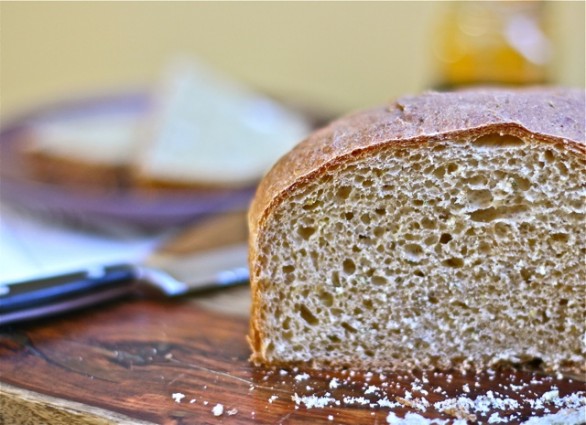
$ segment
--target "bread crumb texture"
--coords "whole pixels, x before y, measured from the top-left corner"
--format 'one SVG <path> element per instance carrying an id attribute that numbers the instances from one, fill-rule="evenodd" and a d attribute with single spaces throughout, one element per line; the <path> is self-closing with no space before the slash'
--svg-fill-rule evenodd
<path id="1" fill-rule="evenodd" d="M 585 163 L 583 152 L 529 132 L 501 130 L 463 133 L 456 137 L 437 137 L 415 142 L 386 143 L 334 162 L 301 183 L 292 186 L 274 203 L 257 231 L 251 262 L 254 303 L 252 340 L 255 360 L 267 363 L 310 363 L 316 366 L 380 367 L 395 369 L 424 368 L 485 368 L 503 364 L 530 364 L 544 369 L 577 372 L 586 370 L 585 301 L 586 276 Z"/>

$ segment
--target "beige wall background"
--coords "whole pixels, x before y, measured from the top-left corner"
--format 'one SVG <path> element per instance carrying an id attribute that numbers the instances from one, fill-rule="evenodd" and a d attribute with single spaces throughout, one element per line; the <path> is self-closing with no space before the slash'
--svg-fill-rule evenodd
<path id="1" fill-rule="evenodd" d="M 435 25 L 448 2 L 406 2 L 63 2 L 1 2 L 0 10 L 0 96 L 2 116 L 8 116 L 38 105 L 59 99 L 104 91 L 108 92 L 152 86 L 169 60 L 178 55 L 196 56 L 255 87 L 277 96 L 298 101 L 332 113 L 338 113 L 383 102 L 399 95 L 419 92 L 434 84 L 431 48 Z M 553 73 L 555 81 L 563 85 L 584 86 L 585 61 L 584 56 L 584 2 L 557 1 L 549 3 L 549 18 L 557 54 Z"/>

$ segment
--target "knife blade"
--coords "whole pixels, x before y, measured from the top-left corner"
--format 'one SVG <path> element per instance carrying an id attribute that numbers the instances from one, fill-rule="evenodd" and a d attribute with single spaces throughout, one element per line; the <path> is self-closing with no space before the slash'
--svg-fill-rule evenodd
<path id="1" fill-rule="evenodd" d="M 175 297 L 216 288 L 248 283 L 247 248 L 246 244 L 236 244 L 190 255 L 170 255 L 162 254 L 150 256 L 144 264 L 117 264 L 91 267 L 75 272 L 37 278 L 21 282 L 13 282 L 0 285 L 0 326 L 54 315 L 82 308 L 129 295 L 157 296 Z"/>

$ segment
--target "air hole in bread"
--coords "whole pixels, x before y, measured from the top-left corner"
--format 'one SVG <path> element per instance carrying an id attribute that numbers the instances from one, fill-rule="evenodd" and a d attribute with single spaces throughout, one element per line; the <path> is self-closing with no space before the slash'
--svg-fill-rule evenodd
<path id="1" fill-rule="evenodd" d="M 385 232 L 385 229 L 381 226 L 375 226 L 373 230 L 373 234 L 376 238 L 380 238 Z"/>
<path id="2" fill-rule="evenodd" d="M 285 318 L 282 324 L 282 328 L 285 330 L 289 330 L 290 328 L 290 318 L 288 317 L 286 318 Z"/>
<path id="3" fill-rule="evenodd" d="M 371 283 L 374 285 L 383 285 L 387 284 L 387 280 L 385 277 L 377 275 L 375 275 L 371 277 Z"/>
<path id="4" fill-rule="evenodd" d="M 320 322 L 319 321 L 315 315 L 304 305 L 299 305 L 298 308 L 299 313 L 303 320 L 309 324 L 313 326 L 318 324 Z"/>
<path id="5" fill-rule="evenodd" d="M 463 301 L 459 300 L 455 300 L 451 302 L 452 305 L 458 307 L 462 309 L 467 309 L 469 308 L 468 304 Z"/>
<path id="6" fill-rule="evenodd" d="M 437 235 L 431 235 L 427 237 L 426 237 L 423 242 L 426 246 L 430 247 L 436 244 L 438 241 Z"/>
<path id="7" fill-rule="evenodd" d="M 494 221 L 500 219 L 506 219 L 511 218 L 528 210 L 528 207 L 525 205 L 513 205 L 511 206 L 495 207 L 491 207 L 484 209 L 480 209 L 468 214 L 470 215 L 471 220 L 479 222 L 487 222 Z"/>
<path id="8" fill-rule="evenodd" d="M 421 221 L 421 225 L 426 229 L 435 229 L 437 225 L 435 221 L 427 217 L 424 217 Z"/>
<path id="9" fill-rule="evenodd" d="M 405 254 L 405 258 L 413 262 L 417 262 L 421 261 L 423 256 L 424 256 L 424 249 L 418 244 L 411 243 L 406 245 L 405 245 L 403 249 Z M 405 234 L 406 238 L 410 236 Z"/>
<path id="10" fill-rule="evenodd" d="M 440 237 L 439 242 L 442 244 L 446 244 L 450 242 L 453 238 L 451 234 L 447 233 L 442 233 Z"/>
<path id="11" fill-rule="evenodd" d="M 495 235 L 499 238 L 502 239 L 506 238 L 511 232 L 512 228 L 508 223 L 502 222 L 496 222 L 493 227 Z"/>
<path id="12" fill-rule="evenodd" d="M 313 266 L 316 270 L 319 266 L 319 263 L 320 257 L 318 253 L 316 251 L 312 250 L 310 253 L 310 258 Z"/>
<path id="13" fill-rule="evenodd" d="M 345 330 L 351 333 L 357 333 L 358 331 L 357 329 L 346 322 L 342 322 L 341 325 Z"/>
<path id="14" fill-rule="evenodd" d="M 460 268 L 464 266 L 464 260 L 461 258 L 450 258 L 443 261 L 442 264 L 448 267 L 455 268 Z"/>
<path id="15" fill-rule="evenodd" d="M 313 201 L 315 202 L 307 203 L 303 206 L 303 208 L 304 210 L 309 211 L 313 210 L 321 205 L 321 202 L 319 201 Z"/>
<path id="16" fill-rule="evenodd" d="M 340 316 L 345 312 L 342 309 L 338 308 L 333 308 L 330 310 L 333 316 L 336 317 Z"/>
<path id="17" fill-rule="evenodd" d="M 334 298 L 332 294 L 331 293 L 324 290 L 319 291 L 319 298 L 322 303 L 327 307 L 331 307 L 332 306 L 334 302 Z"/>
<path id="18" fill-rule="evenodd" d="M 331 282 L 333 287 L 339 287 L 341 283 L 340 280 L 338 271 L 332 271 L 331 276 Z"/>
<path id="19" fill-rule="evenodd" d="M 453 173 L 458 170 L 459 166 L 455 163 L 451 162 L 453 163 L 448 163 L 446 166 L 446 173 L 449 174 Z"/>
<path id="20" fill-rule="evenodd" d="M 344 200 L 348 199 L 352 191 L 352 187 L 348 186 L 343 186 L 339 188 L 336 194 L 337 199 L 340 200 Z"/>
<path id="21" fill-rule="evenodd" d="M 341 341 L 341 339 L 336 335 L 328 335 L 327 338 L 331 341 L 335 343 L 340 343 Z"/>
<path id="22" fill-rule="evenodd" d="M 488 180 L 486 176 L 482 175 L 475 175 L 470 177 L 466 178 L 463 179 L 463 183 L 464 183 L 468 185 L 473 189 L 480 189 L 486 187 L 488 183 Z"/>
<path id="23" fill-rule="evenodd" d="M 467 194 L 469 203 L 472 207 L 481 208 L 488 206 L 493 201 L 493 197 L 491 191 L 486 189 L 481 189 L 479 190 L 469 190 Z"/>
<path id="24" fill-rule="evenodd" d="M 443 166 L 439 166 L 441 167 L 437 167 L 434 171 L 433 169 L 433 176 L 438 179 L 442 179 L 444 176 L 446 172 L 446 168 Z"/>
<path id="25" fill-rule="evenodd" d="M 370 213 L 365 213 L 361 215 L 360 219 L 362 222 L 363 223 L 367 225 L 371 223 Z"/>
<path id="26" fill-rule="evenodd" d="M 560 172 L 563 177 L 566 177 L 568 173 L 568 169 L 567 168 L 564 164 L 560 162 L 556 162 L 556 165 Z"/>
<path id="27" fill-rule="evenodd" d="M 362 303 L 364 307 L 368 310 L 373 310 L 374 308 L 374 306 L 372 300 L 369 298 L 365 299 L 364 299 Z"/>
<path id="28" fill-rule="evenodd" d="M 303 239 L 307 240 L 315 233 L 316 229 L 313 227 L 301 227 L 298 229 L 298 233 Z"/>
<path id="29" fill-rule="evenodd" d="M 433 295 L 429 295 L 428 297 L 428 301 L 432 304 L 437 304 L 439 303 L 439 299 L 435 296 Z"/>
<path id="30" fill-rule="evenodd" d="M 353 260 L 351 259 L 345 259 L 343 263 L 343 270 L 346 275 L 350 275 L 354 274 L 356 270 L 356 266 Z"/>
<path id="31" fill-rule="evenodd" d="M 546 150 L 542 156 L 543 160 L 548 163 L 553 163 L 555 159 L 555 155 L 552 150 L 548 149 L 549 150 Z"/>
<path id="32" fill-rule="evenodd" d="M 564 243 L 568 243 L 569 241 L 569 235 L 566 233 L 554 233 L 551 237 L 552 241 L 557 242 Z"/>
<path id="33" fill-rule="evenodd" d="M 494 134 L 490 134 L 481 137 L 473 141 L 472 144 L 474 147 L 481 148 L 519 148 L 524 146 L 525 142 L 521 139 L 515 136 Z"/>
<path id="34" fill-rule="evenodd" d="M 531 188 L 531 184 L 530 180 L 524 177 L 520 176 L 516 175 L 518 176 L 514 176 L 514 187 L 519 189 L 522 191 L 526 191 L 530 189 Z"/>

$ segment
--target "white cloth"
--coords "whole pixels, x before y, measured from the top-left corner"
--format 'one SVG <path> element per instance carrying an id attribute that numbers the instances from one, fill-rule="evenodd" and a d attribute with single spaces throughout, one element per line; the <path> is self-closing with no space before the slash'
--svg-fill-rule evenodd
<path id="1" fill-rule="evenodd" d="M 12 208 L 8 205 L 0 205 L 0 283 L 8 283 L 60 273 L 77 271 L 93 265 L 103 265 L 126 262 L 139 262 L 155 249 L 162 239 L 163 235 L 147 235 L 136 233 L 117 234 L 110 236 L 92 232 L 79 228 L 67 227 L 60 223 L 52 223 L 49 218 L 42 219 Z"/>

